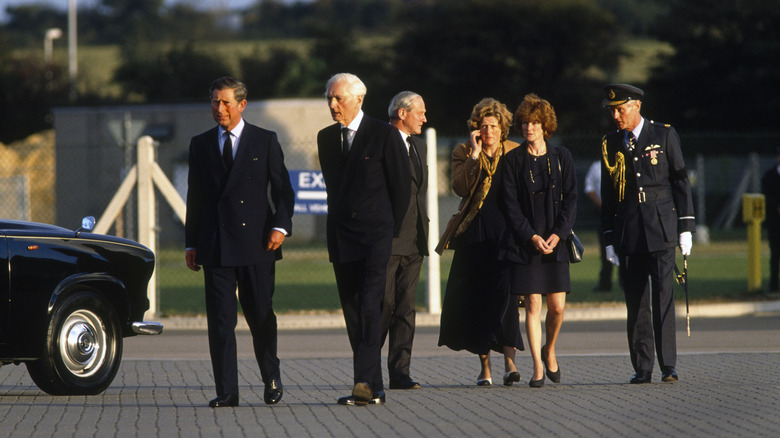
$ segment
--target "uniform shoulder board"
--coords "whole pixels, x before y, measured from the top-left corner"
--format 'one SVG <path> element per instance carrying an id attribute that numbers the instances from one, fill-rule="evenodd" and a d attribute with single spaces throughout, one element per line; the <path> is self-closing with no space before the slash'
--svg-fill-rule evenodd
<path id="1" fill-rule="evenodd" d="M 654 125 L 658 126 L 662 126 L 666 128 L 670 128 L 672 126 L 669 124 L 665 124 L 653 121 L 654 120 L 650 120 L 649 122 Z"/>

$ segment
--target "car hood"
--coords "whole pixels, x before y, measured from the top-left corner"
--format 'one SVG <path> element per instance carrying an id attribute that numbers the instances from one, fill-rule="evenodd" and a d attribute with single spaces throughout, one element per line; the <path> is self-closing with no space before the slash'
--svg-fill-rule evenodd
<path id="1" fill-rule="evenodd" d="M 74 230 L 54 225 L 32 222 L 0 219 L 0 235 L 11 237 L 35 237 L 58 238 L 101 241 L 106 242 L 110 242 L 137 247 L 147 251 L 151 252 L 148 248 L 141 244 L 132 240 L 115 236 L 91 233 L 83 230 L 77 237 Z"/>
<path id="2" fill-rule="evenodd" d="M 52 233 L 68 233 L 73 234 L 73 231 L 66 228 L 47 224 L 14 220 L 0 219 L 0 233 L 13 235 L 15 232 L 26 231 Z"/>

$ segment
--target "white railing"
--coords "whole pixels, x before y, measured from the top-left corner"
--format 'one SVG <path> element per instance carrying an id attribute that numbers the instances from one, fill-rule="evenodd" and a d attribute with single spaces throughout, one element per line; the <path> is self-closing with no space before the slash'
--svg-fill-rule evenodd
<path id="1" fill-rule="evenodd" d="M 142 136 L 137 143 L 137 163 L 132 167 L 95 226 L 94 233 L 106 234 L 121 212 L 133 189 L 137 185 L 138 215 L 138 241 L 157 254 L 157 235 L 155 185 L 183 224 L 185 222 L 186 212 L 186 204 L 155 160 L 154 141 L 150 136 Z M 157 314 L 159 309 L 157 287 L 157 268 L 149 281 L 147 292 L 150 302 L 149 316 L 153 317 Z"/>

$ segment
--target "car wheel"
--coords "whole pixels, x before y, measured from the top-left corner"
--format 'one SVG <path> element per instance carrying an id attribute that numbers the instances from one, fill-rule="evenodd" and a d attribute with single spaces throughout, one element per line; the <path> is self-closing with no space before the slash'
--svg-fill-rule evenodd
<path id="1" fill-rule="evenodd" d="M 101 393 L 112 383 L 120 365 L 122 350 L 122 341 L 117 314 L 112 305 L 93 289 L 83 287 L 59 301 L 50 316 L 45 345 L 39 359 L 26 363 L 31 377 L 38 387 L 51 395 L 87 395 Z"/>

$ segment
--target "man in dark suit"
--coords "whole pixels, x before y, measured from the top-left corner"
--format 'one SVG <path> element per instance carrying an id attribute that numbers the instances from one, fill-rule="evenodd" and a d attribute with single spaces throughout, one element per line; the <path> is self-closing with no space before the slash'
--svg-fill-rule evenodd
<path id="1" fill-rule="evenodd" d="M 364 115 L 361 108 L 367 87 L 356 76 L 348 73 L 340 73 L 330 78 L 326 87 L 326 95 L 334 124 L 321 130 L 317 136 L 319 158 L 326 185 L 328 207 L 327 228 L 328 259 L 332 262 L 351 347 L 353 351 L 354 383 L 351 395 L 340 398 L 338 404 L 349 405 L 381 404 L 385 402 L 381 365 L 381 309 L 385 286 L 386 272 L 394 236 L 398 236 L 409 202 L 411 177 L 408 156 L 397 130 L 387 123 Z"/>
<path id="2" fill-rule="evenodd" d="M 189 169 L 185 233 L 187 266 L 194 271 L 204 268 L 209 345 L 216 386 L 217 397 L 210 402 L 211 407 L 238 406 L 238 384 L 235 328 L 237 321 L 236 291 L 253 338 L 254 350 L 265 386 L 264 401 L 268 404 L 277 404 L 282 397 L 283 391 L 277 354 L 277 322 L 272 307 L 275 277 L 275 261 L 281 259 L 281 244 L 291 232 L 294 197 L 280 144 L 275 133 L 244 122 L 242 113 L 247 104 L 247 90 L 242 82 L 228 76 L 213 81 L 210 89 L 213 118 L 219 125 L 192 138 L 189 150 Z"/>
<path id="3" fill-rule="evenodd" d="M 403 219 L 399 236 L 393 239 L 391 256 L 387 269 L 387 276 L 382 313 L 382 342 L 383 346 L 389 332 L 388 362 L 389 384 L 390 389 L 417 389 L 421 386 L 410 378 L 410 365 L 415 327 L 415 311 L 416 291 L 424 256 L 428 255 L 427 241 L 428 221 L 426 206 L 426 198 L 428 174 L 426 156 L 428 147 L 424 141 L 412 136 L 421 134 L 423 124 L 427 122 L 425 105 L 421 96 L 408 90 L 399 93 L 392 99 L 388 109 L 390 124 L 397 128 L 408 153 L 408 160 L 411 173 L 411 189 L 409 206 Z"/>
<path id="4" fill-rule="evenodd" d="M 644 119 L 640 113 L 643 90 L 627 84 L 611 84 L 604 87 L 606 97 L 602 104 L 609 112 L 618 130 L 607 134 L 602 141 L 602 219 L 606 256 L 611 262 L 620 266 L 627 309 L 627 330 L 630 354 L 635 373 L 629 382 L 635 384 L 650 383 L 654 364 L 653 345 L 658 359 L 664 382 L 677 381 L 676 356 L 675 309 L 673 295 L 673 272 L 675 261 L 675 245 L 679 244 L 681 253 L 686 256 L 690 254 L 695 226 L 690 186 L 678 136 L 673 127 Z"/>
<path id="5" fill-rule="evenodd" d="M 766 217 L 765 226 L 767 230 L 770 252 L 770 278 L 768 292 L 777 292 L 780 288 L 780 148 L 776 149 L 776 163 L 764 173 L 761 182 L 762 192 L 765 196 L 766 209 Z"/>

